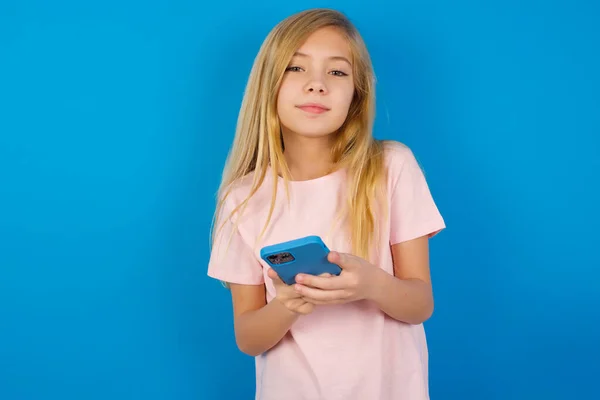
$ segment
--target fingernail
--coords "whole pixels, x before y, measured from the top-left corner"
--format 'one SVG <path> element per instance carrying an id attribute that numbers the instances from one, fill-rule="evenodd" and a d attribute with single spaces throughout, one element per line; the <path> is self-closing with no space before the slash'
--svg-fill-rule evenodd
<path id="1" fill-rule="evenodd" d="M 296 278 L 297 281 L 299 282 L 303 281 L 304 277 L 301 275 L 297 275 Z"/>

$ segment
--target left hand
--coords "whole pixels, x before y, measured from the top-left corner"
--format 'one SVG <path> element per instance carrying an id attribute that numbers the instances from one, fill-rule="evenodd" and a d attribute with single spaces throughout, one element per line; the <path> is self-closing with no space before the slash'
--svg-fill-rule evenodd
<path id="1" fill-rule="evenodd" d="M 341 304 L 353 301 L 370 298 L 375 284 L 376 274 L 380 269 L 361 258 L 350 254 L 340 253 L 331 251 L 328 256 L 328 261 L 341 267 L 342 271 L 339 276 L 324 277 L 305 274 L 298 274 L 296 277 L 295 289 L 307 302 L 320 305 L 325 304 Z"/>

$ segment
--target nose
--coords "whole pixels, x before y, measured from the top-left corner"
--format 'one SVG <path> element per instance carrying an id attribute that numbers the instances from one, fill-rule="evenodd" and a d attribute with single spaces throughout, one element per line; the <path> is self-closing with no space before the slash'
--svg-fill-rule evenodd
<path id="1" fill-rule="evenodd" d="M 327 92 L 327 88 L 325 84 L 321 78 L 317 77 L 312 77 L 308 83 L 306 84 L 305 89 L 308 93 L 313 93 L 326 94 Z"/>
<path id="2" fill-rule="evenodd" d="M 311 92 L 317 92 L 321 94 L 324 94 L 326 91 L 325 87 L 323 85 L 319 84 L 318 84 L 309 85 L 307 92 L 308 90 L 309 94 Z"/>

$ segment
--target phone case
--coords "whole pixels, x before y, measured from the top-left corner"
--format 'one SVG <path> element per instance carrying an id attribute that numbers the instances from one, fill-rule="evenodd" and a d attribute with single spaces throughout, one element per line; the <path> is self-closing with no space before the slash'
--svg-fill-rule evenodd
<path id="1" fill-rule="evenodd" d="M 336 275 L 341 274 L 341 269 L 338 265 L 328 262 L 327 257 L 329 250 L 319 236 L 308 236 L 301 238 L 273 245 L 267 246 L 261 249 L 260 254 L 261 258 L 272 268 L 276 271 L 284 283 L 289 285 L 295 283 L 295 276 L 299 273 L 303 273 L 313 275 L 319 275 L 325 273 Z"/>

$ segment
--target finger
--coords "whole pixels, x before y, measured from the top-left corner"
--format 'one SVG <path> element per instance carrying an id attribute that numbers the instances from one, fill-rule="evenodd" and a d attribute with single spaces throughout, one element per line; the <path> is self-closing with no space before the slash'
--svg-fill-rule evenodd
<path id="1" fill-rule="evenodd" d="M 310 314 L 313 310 L 314 308 L 314 304 L 308 302 L 304 302 L 303 304 L 296 309 L 296 313 L 297 312 L 304 315 Z"/>
<path id="2" fill-rule="evenodd" d="M 339 266 L 339 267 L 343 269 L 347 269 L 352 268 L 359 265 L 360 263 L 359 259 L 351 254 L 335 252 L 336 251 L 331 251 L 328 255 L 328 261 Z"/>
<path id="3" fill-rule="evenodd" d="M 348 285 L 344 283 L 344 277 L 320 276 L 308 275 L 304 274 L 300 274 L 296 276 L 296 282 L 306 286 L 309 286 L 315 288 L 330 290 L 339 289 L 343 289 Z"/>
<path id="4" fill-rule="evenodd" d="M 328 301 L 311 299 L 312 298 L 303 297 L 302 300 L 303 300 L 307 303 L 315 305 L 329 305 L 342 304 L 348 302 L 348 300 L 341 300 L 343 299 L 337 300 L 332 300 Z"/>
<path id="5" fill-rule="evenodd" d="M 294 288 L 298 294 L 305 298 L 312 300 L 319 301 L 327 301 L 344 300 L 348 298 L 348 293 L 344 290 L 325 290 L 309 287 L 302 285 L 296 284 Z"/>
<path id="6" fill-rule="evenodd" d="M 300 298 L 294 298 L 296 299 L 291 299 L 286 302 L 286 305 L 289 309 L 296 310 L 304 304 L 306 303 L 305 301 Z"/>
<path id="7" fill-rule="evenodd" d="M 314 304 L 308 303 L 304 300 L 300 298 L 296 299 L 286 301 L 286 307 L 290 310 L 297 313 L 303 314 L 307 314 L 311 312 L 314 307 Z"/>
<path id="8" fill-rule="evenodd" d="M 332 277 L 333 275 L 329 273 L 324 273 L 317 276 L 324 277 Z"/>
<path id="9" fill-rule="evenodd" d="M 273 280 L 274 284 L 283 284 L 283 282 L 280 278 L 276 271 L 272 269 L 269 269 L 267 273 L 268 276 Z"/>

